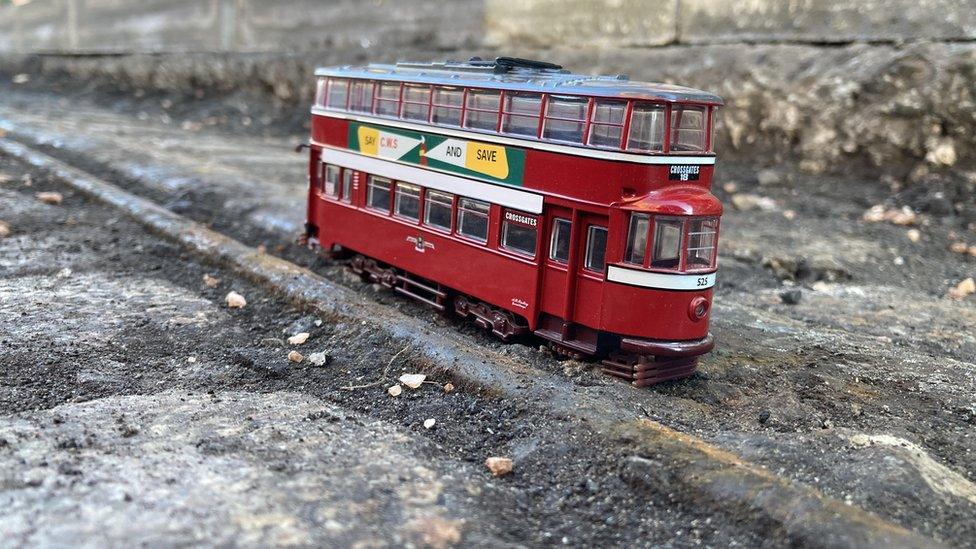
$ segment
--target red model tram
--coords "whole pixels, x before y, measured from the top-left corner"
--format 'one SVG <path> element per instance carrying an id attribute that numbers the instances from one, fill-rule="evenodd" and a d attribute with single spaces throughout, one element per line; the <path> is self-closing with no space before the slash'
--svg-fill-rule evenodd
<path id="1" fill-rule="evenodd" d="M 698 356 L 714 347 L 708 325 L 716 268 L 717 240 L 722 205 L 710 192 L 713 169 L 712 128 L 721 97 L 683 87 L 573 74 L 549 63 L 508 58 L 485 61 L 476 58 L 466 62 L 408 63 L 320 69 L 312 119 L 307 239 L 327 250 L 350 252 L 352 269 L 404 294 L 471 319 L 505 340 L 524 333 L 535 333 L 560 353 L 601 358 L 603 371 L 642 386 L 693 374 Z"/>

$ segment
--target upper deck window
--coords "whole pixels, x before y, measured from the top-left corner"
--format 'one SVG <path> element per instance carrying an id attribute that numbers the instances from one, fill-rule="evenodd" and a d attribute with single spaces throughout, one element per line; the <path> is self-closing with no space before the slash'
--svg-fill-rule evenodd
<path id="1" fill-rule="evenodd" d="M 671 151 L 678 152 L 701 152 L 705 150 L 705 140 L 706 136 L 705 127 L 708 116 L 704 106 L 683 106 L 677 105 L 672 108 L 671 123 Z"/>
<path id="2" fill-rule="evenodd" d="M 520 92 L 507 93 L 505 97 L 501 130 L 504 133 L 534 137 L 538 135 L 539 118 L 542 104 L 541 94 Z"/>
<path id="3" fill-rule="evenodd" d="M 328 79 L 320 77 L 317 81 L 316 86 L 316 91 L 315 96 L 314 105 L 319 106 L 325 106 L 325 101 Z"/>
<path id="4" fill-rule="evenodd" d="M 396 117 L 399 111 L 400 93 L 400 84 L 397 82 L 380 82 L 377 86 L 374 113 L 378 115 L 391 116 Z"/>
<path id="5" fill-rule="evenodd" d="M 374 81 L 354 80 L 350 86 L 349 103 L 349 110 L 356 112 L 372 112 Z"/>
<path id="6" fill-rule="evenodd" d="M 492 131 L 497 130 L 500 101 L 500 92 L 487 90 L 468 90 L 465 111 L 464 128 L 488 130 Z"/>
<path id="7" fill-rule="evenodd" d="M 644 103 L 635 103 L 631 117 L 629 135 L 627 143 L 627 150 L 634 151 L 654 152 L 663 151 L 664 145 L 665 109 L 663 105 Z"/>
<path id="8" fill-rule="evenodd" d="M 587 98 L 564 96 L 550 96 L 547 103 L 543 133 L 543 138 L 572 143 L 582 144 L 588 106 L 589 102 Z"/>
<path id="9" fill-rule="evenodd" d="M 461 126 L 461 121 L 464 92 L 463 88 L 456 88 L 442 87 L 438 86 L 433 89 L 432 105 L 432 116 L 431 120 L 436 124 L 451 126 Z"/>
<path id="10" fill-rule="evenodd" d="M 626 101 L 605 99 L 596 99 L 591 115 L 591 121 L 588 139 L 588 144 L 596 147 L 620 148 L 627 103 Z"/>
<path id="11" fill-rule="evenodd" d="M 403 89 L 402 98 L 403 104 L 400 115 L 401 119 L 424 121 L 428 121 L 430 109 L 431 90 L 428 86 L 404 85 Z"/>
<path id="12" fill-rule="evenodd" d="M 326 106 L 330 108 L 341 109 L 345 109 L 349 85 L 349 81 L 344 79 L 337 79 L 333 78 L 329 80 Z"/>

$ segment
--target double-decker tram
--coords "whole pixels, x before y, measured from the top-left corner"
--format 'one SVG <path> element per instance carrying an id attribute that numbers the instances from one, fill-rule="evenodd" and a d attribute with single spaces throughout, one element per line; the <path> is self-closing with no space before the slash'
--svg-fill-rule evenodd
<path id="1" fill-rule="evenodd" d="M 529 332 L 548 341 L 560 354 L 597 357 L 604 371 L 642 386 L 693 374 L 698 357 L 714 346 L 708 328 L 715 274 L 721 204 L 710 192 L 715 156 L 712 150 L 712 131 L 720 97 L 685 87 L 574 74 L 548 63 L 509 58 L 485 61 L 475 58 L 466 62 L 408 63 L 319 69 L 311 132 L 306 239 L 326 251 L 349 253 L 353 270 L 403 294 L 470 319 L 505 340 Z"/>

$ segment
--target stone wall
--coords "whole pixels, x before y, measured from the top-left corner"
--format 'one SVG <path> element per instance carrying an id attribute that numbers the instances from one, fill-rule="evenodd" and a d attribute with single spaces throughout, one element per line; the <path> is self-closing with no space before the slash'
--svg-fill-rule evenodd
<path id="1" fill-rule="evenodd" d="M 419 0 L 130 0 L 33 0 L 25 4 L 0 7 L 0 53 L 59 53 L 88 54 L 111 53 L 264 52 L 313 51 L 376 44 L 401 45 L 422 44 L 431 48 L 453 48 L 463 44 L 480 43 L 484 18 L 482 1 L 478 0 L 454 0 L 437 4 Z"/>
<path id="2" fill-rule="evenodd" d="M 320 51 L 327 48 L 377 44 L 422 47 L 433 50 L 472 47 L 644 47 L 679 44 L 750 43 L 801 43 L 830 44 L 856 42 L 886 43 L 976 40 L 976 2 L 965 0 L 453 0 L 438 2 L 418 0 L 32 0 L 22 4 L 0 6 L 0 52 L 37 53 L 251 52 Z"/>

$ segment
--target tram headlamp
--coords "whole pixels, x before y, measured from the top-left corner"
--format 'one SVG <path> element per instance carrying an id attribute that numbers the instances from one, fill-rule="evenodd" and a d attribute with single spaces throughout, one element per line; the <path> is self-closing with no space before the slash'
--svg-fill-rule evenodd
<path id="1" fill-rule="evenodd" d="M 692 321 L 697 322 L 705 318 L 709 312 L 710 304 L 706 297 L 698 296 L 689 303 L 688 314 L 689 317 Z"/>

